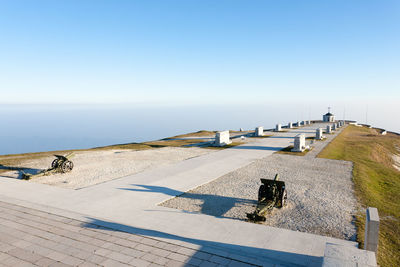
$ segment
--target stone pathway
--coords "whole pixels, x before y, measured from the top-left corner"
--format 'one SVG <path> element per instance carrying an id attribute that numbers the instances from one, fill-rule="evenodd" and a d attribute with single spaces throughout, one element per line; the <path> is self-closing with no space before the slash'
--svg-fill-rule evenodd
<path id="1" fill-rule="evenodd" d="M 56 215 L 48 212 L 0 201 L 0 266 L 138 266 L 257 266 L 219 255 L 196 250 L 182 246 L 116 230 L 87 222 Z"/>

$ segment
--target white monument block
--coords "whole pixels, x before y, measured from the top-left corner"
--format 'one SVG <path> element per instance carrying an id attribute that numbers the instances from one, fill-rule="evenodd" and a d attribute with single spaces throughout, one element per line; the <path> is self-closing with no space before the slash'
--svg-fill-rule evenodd
<path id="1" fill-rule="evenodd" d="M 263 127 L 261 126 L 257 127 L 255 129 L 255 134 L 256 138 L 258 136 L 263 136 L 264 135 L 263 132 Z"/>
<path id="2" fill-rule="evenodd" d="M 315 139 L 320 140 L 324 139 L 323 138 L 323 133 L 322 129 L 323 130 L 322 128 L 318 128 L 317 130 L 316 128 L 316 135 Z"/>
<path id="3" fill-rule="evenodd" d="M 303 134 L 298 134 L 300 135 L 296 135 L 294 141 L 294 149 L 293 147 L 292 152 L 302 152 L 304 151 L 306 147 L 305 144 L 305 135 Z"/>
<path id="4" fill-rule="evenodd" d="M 336 124 L 334 122 L 332 125 L 332 131 L 335 131 L 336 129 Z"/>
<path id="5" fill-rule="evenodd" d="M 299 120 L 297 123 L 297 127 L 300 127 L 301 126 L 301 122 Z"/>
<path id="6" fill-rule="evenodd" d="M 379 217 L 377 208 L 372 207 L 368 207 L 366 211 L 365 233 L 364 245 L 364 249 L 371 251 L 377 252 L 379 235 Z"/>
<path id="7" fill-rule="evenodd" d="M 276 131 L 278 132 L 282 130 L 281 124 L 277 124 L 275 130 Z"/>
<path id="8" fill-rule="evenodd" d="M 327 125 L 326 129 L 326 133 L 328 133 L 328 134 L 332 133 L 332 126 L 331 125 Z"/>
<path id="9" fill-rule="evenodd" d="M 288 123 L 288 127 L 289 129 L 293 128 L 293 123 L 291 122 Z"/>
<path id="10" fill-rule="evenodd" d="M 217 132 L 215 136 L 215 145 L 218 146 L 224 146 L 231 143 L 229 132 L 230 131 L 219 131 L 221 132 Z"/>

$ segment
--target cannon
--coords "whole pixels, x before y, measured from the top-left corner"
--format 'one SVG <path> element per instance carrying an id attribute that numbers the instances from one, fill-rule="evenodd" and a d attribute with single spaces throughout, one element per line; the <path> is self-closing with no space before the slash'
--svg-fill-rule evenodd
<path id="1" fill-rule="evenodd" d="M 28 180 L 33 178 L 36 177 L 48 175 L 56 173 L 64 173 L 68 172 L 72 170 L 74 165 L 72 161 L 70 160 L 74 155 L 75 154 L 72 152 L 64 156 L 62 155 L 53 155 L 57 158 L 53 160 L 51 164 L 51 168 L 43 170 L 36 174 L 32 174 L 24 173 L 22 170 L 22 178 Z"/>
<path id="2" fill-rule="evenodd" d="M 271 211 L 274 207 L 279 208 L 286 206 L 287 196 L 287 192 L 285 186 L 285 182 L 279 180 L 279 176 L 280 175 L 276 174 L 273 180 L 269 179 L 261 179 L 262 184 L 259 189 L 258 194 L 258 202 L 255 211 L 252 213 L 247 213 L 247 218 L 251 221 L 256 222 L 265 221 L 266 219 L 265 217 L 267 213 Z"/>

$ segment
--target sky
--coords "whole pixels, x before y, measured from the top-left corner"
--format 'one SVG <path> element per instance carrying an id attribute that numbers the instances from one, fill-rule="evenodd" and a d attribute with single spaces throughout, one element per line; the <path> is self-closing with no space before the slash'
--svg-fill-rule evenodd
<path id="1" fill-rule="evenodd" d="M 275 103 L 307 106 L 312 105 L 333 106 L 340 110 L 357 106 L 363 115 L 368 106 L 372 109 L 389 109 L 393 113 L 400 99 L 400 1 L 370 0 L 297 1 L 293 0 L 268 1 L 202 0 L 161 0 L 133 1 L 72 0 L 42 1 L 0 0 L 0 104 L 83 103 L 134 103 L 138 105 L 164 105 L 243 104 L 247 105 Z"/>

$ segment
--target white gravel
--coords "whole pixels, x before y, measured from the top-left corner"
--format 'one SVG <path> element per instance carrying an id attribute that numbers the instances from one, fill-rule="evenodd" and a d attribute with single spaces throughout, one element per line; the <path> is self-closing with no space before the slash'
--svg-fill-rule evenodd
<path id="1" fill-rule="evenodd" d="M 352 162 L 315 158 L 315 156 L 334 136 L 330 135 L 326 141 L 317 141 L 313 150 L 303 157 L 297 156 L 277 154 L 255 161 L 249 165 L 227 174 L 209 183 L 196 188 L 178 197 L 168 200 L 160 205 L 193 212 L 198 212 L 214 216 L 243 220 L 246 220 L 246 214 L 254 211 L 256 203 L 258 189 L 261 184 L 260 178 L 272 179 L 276 173 L 279 173 L 281 181 L 285 181 L 288 193 L 288 206 L 282 209 L 274 209 L 265 222 L 266 225 L 339 238 L 344 239 L 355 240 L 356 229 L 353 223 L 353 216 L 356 212 L 357 203 L 353 193 L 352 172 Z"/>
<path id="2" fill-rule="evenodd" d="M 215 151 L 210 149 L 194 148 L 165 147 L 156 149 L 142 150 L 104 150 L 94 151 L 76 152 L 72 160 L 74 164 L 74 168 L 71 172 L 63 174 L 56 174 L 34 178 L 29 181 L 45 184 L 74 189 L 81 188 L 137 173 L 160 166 L 179 162 L 191 158 L 206 154 Z M 35 173 L 40 170 L 49 168 L 54 157 L 47 157 L 45 158 L 22 162 L 20 167 L 31 168 L 30 173 Z M 1 174 L 0 177 L 15 178 L 21 178 L 21 173 L 18 171 L 11 171 L 6 173 Z"/>

